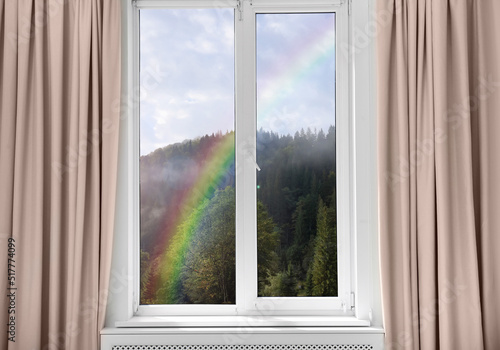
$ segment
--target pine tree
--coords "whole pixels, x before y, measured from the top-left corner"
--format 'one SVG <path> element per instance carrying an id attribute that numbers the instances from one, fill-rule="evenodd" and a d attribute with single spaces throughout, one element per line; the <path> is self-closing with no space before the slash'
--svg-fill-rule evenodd
<path id="1" fill-rule="evenodd" d="M 257 253 L 258 273 L 259 291 L 262 291 L 263 288 L 270 283 L 269 278 L 278 272 L 278 267 L 279 259 L 276 251 L 279 245 L 279 232 L 275 224 L 262 203 L 263 202 L 258 201 L 257 206 Z"/>
<path id="2" fill-rule="evenodd" d="M 314 257 L 310 273 L 312 281 L 312 296 L 337 296 L 338 292 L 337 287 L 337 271 L 336 228 L 334 217 L 334 212 L 324 204 L 320 198 L 317 219 L 317 232 L 314 253 Z"/>

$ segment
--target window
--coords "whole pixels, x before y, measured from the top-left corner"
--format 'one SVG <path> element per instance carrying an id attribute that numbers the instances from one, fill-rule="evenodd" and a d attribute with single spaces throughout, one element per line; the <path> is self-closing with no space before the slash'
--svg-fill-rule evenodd
<path id="1" fill-rule="evenodd" d="M 356 200 L 357 186 L 364 178 L 354 169 L 359 160 L 355 153 L 367 149 L 356 136 L 352 107 L 353 95 L 351 57 L 341 53 L 341 45 L 349 42 L 348 3 L 342 0 L 288 1 L 283 0 L 223 1 L 201 0 L 137 0 L 132 15 L 133 59 L 131 63 L 132 86 L 141 86 L 140 95 L 129 130 L 132 143 L 128 146 L 131 172 L 129 212 L 132 263 L 134 272 L 133 314 L 137 316 L 158 315 L 326 315 L 359 316 L 355 294 L 366 271 L 359 273 L 359 254 L 355 253 L 360 202 Z"/>
<path id="2" fill-rule="evenodd" d="M 145 314 L 150 312 L 183 313 L 203 305 L 207 313 L 251 314 L 270 302 L 281 311 L 319 312 L 329 306 L 331 312 L 339 311 L 348 301 L 338 295 L 348 291 L 349 260 L 340 258 L 347 255 L 348 243 L 339 248 L 337 242 L 349 237 L 348 226 L 337 235 L 337 207 L 349 207 L 349 196 L 337 195 L 337 187 L 349 187 L 348 178 L 337 177 L 336 146 L 349 159 L 349 143 L 337 144 L 336 131 L 347 133 L 349 114 L 342 104 L 347 95 L 337 94 L 338 87 L 348 90 L 347 80 L 338 78 L 349 68 L 336 55 L 336 39 L 342 31 L 342 15 L 337 5 L 313 8 L 278 6 L 272 0 L 265 3 L 268 7 L 211 7 L 209 2 L 199 1 L 190 8 L 178 8 L 165 0 L 165 8 L 143 8 L 139 10 L 139 81 L 151 79 L 151 71 L 157 72 L 155 89 L 147 90 L 139 105 L 140 148 L 139 169 L 140 264 L 139 311 Z"/>
<path id="3" fill-rule="evenodd" d="M 256 15 L 257 105 L 257 163 L 261 169 L 257 174 L 258 295 L 265 297 L 294 296 L 337 296 L 336 185 L 335 170 L 335 13 L 260 13 Z"/>
<path id="4" fill-rule="evenodd" d="M 234 50 L 234 9 L 213 8 L 209 9 L 145 9 L 140 11 L 140 57 L 141 71 L 148 75 L 147 67 L 157 65 L 167 76 L 140 102 L 140 200 L 141 304 L 235 304 L 235 175 Z"/>

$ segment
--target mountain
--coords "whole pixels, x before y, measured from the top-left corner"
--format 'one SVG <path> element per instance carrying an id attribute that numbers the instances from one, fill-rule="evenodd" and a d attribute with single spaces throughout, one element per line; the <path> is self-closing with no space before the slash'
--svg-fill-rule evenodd
<path id="1" fill-rule="evenodd" d="M 235 210 L 234 191 L 234 132 L 218 133 L 164 147 L 140 158 L 141 242 L 141 302 L 146 304 L 165 303 L 234 303 L 234 287 L 234 271 L 220 268 L 225 264 L 221 257 L 225 255 L 227 265 L 234 269 L 234 246 L 229 252 L 220 248 L 231 244 L 231 236 L 221 235 L 221 231 L 234 233 L 234 218 L 228 227 L 223 221 L 217 224 L 215 217 Z M 257 131 L 257 162 L 261 170 L 257 174 L 259 295 L 266 296 L 336 294 L 336 267 L 331 271 L 314 256 L 332 250 L 336 261 L 336 186 L 335 127 L 331 126 L 327 133 L 301 129 L 292 136 L 261 130 Z M 321 276 L 330 276 L 331 281 L 323 283 L 329 287 L 317 287 Z M 212 290 L 225 290 L 223 299 L 213 297 Z M 205 263 L 209 260 L 220 266 L 214 269 Z M 196 286 L 210 282 L 203 291 Z M 179 265 L 177 271 L 173 269 L 174 262 Z M 222 269 L 225 274 L 216 276 Z M 203 257 L 210 252 L 210 259 Z M 212 211 L 212 219 L 206 215 Z M 200 275 L 201 265 L 205 273 Z"/>

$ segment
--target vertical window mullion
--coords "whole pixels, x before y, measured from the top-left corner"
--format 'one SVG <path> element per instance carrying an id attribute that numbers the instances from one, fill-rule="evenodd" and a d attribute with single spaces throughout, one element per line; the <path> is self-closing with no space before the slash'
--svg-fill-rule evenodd
<path id="1" fill-rule="evenodd" d="M 244 314 L 254 308 L 253 300 L 257 297 L 257 251 L 256 220 L 256 168 L 255 139 L 256 131 L 255 80 L 255 17 L 252 13 L 250 3 L 244 2 L 243 7 L 244 15 L 242 20 L 236 20 L 236 65 L 237 69 L 236 78 L 236 94 L 237 98 L 236 127 L 237 177 L 236 181 L 237 191 L 237 266 L 236 287 L 238 313 Z"/>

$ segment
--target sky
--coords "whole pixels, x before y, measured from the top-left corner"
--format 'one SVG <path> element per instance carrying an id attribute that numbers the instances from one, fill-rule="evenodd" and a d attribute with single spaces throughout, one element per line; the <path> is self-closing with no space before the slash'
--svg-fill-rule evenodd
<path id="1" fill-rule="evenodd" d="M 218 9 L 181 9 L 141 10 L 140 19 L 140 119 L 141 155 L 147 154 L 160 147 L 220 131 L 224 132 L 234 130 L 234 9 Z M 335 27 L 333 14 L 257 14 L 256 22 L 257 88 L 257 128 L 292 135 L 301 128 L 322 129 L 326 132 L 329 126 L 335 124 Z"/>

